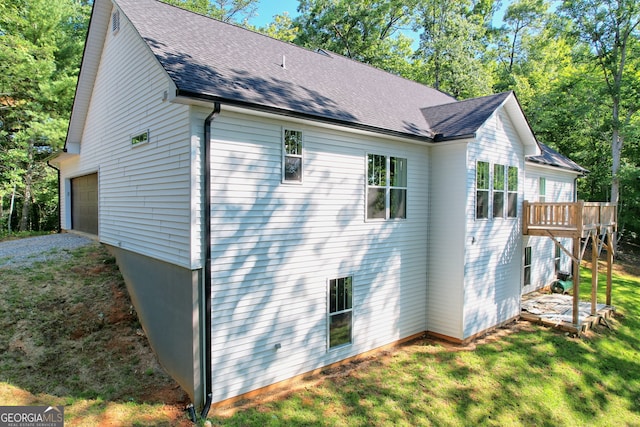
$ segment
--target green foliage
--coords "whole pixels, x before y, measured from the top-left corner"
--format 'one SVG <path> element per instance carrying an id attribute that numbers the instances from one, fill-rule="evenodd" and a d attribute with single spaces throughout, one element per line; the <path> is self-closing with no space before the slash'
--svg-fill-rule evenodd
<path id="1" fill-rule="evenodd" d="M 485 50 L 490 33 L 488 27 L 493 11 L 493 2 L 489 2 L 482 8 L 476 8 L 472 2 L 467 0 L 430 0 L 420 2 L 417 26 L 421 31 L 419 48 L 414 55 L 415 60 L 414 67 L 416 80 L 449 93 L 458 98 L 469 98 L 492 93 L 493 78 L 490 65 L 486 63 Z"/>
<path id="2" fill-rule="evenodd" d="M 226 22 L 231 22 L 246 25 L 248 20 L 254 15 L 257 7 L 258 0 L 161 0 L 166 3 Z"/>
<path id="3" fill-rule="evenodd" d="M 24 0 L 2 3 L 0 9 L 0 87 L 0 226 L 9 229 L 19 225 L 21 231 L 55 228 L 57 203 L 55 174 L 46 165 L 44 159 L 53 152 L 62 148 L 68 124 L 88 19 L 89 7 L 86 3 L 72 0 Z"/>
<path id="4" fill-rule="evenodd" d="M 411 40 L 399 33 L 401 29 L 410 26 L 417 1 L 394 0 L 301 0 L 298 9 L 301 15 L 292 21 L 299 29 L 294 43 L 313 49 L 322 48 L 397 74 L 404 74 L 408 72 L 409 66 L 407 59 L 411 54 Z"/>

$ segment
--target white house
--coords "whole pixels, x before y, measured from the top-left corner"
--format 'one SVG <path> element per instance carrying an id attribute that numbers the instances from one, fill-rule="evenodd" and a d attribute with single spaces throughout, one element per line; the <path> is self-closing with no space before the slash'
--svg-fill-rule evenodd
<path id="1" fill-rule="evenodd" d="M 555 253 L 546 243 L 522 236 L 521 212 L 524 199 L 572 200 L 576 178 L 585 170 L 536 141 L 513 92 L 460 101 L 433 89 L 325 51 L 308 50 L 152 0 L 95 0 L 65 150 L 52 161 L 60 168 L 61 229 L 94 233 L 115 255 L 148 338 L 164 366 L 200 408 L 223 401 L 426 332 L 460 342 L 518 316 L 522 293 L 548 284 L 555 277 Z M 524 285 L 525 253 L 535 253 L 535 260 L 527 259 L 529 272 Z"/>

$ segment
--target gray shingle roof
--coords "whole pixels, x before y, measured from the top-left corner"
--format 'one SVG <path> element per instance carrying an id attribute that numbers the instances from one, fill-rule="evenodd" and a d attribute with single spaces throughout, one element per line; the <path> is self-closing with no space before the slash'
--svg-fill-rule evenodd
<path id="1" fill-rule="evenodd" d="M 122 11 L 135 27 L 174 82 L 181 94 L 301 115 L 419 137 L 432 137 L 420 108 L 454 102 L 454 98 L 440 91 L 332 53 L 313 51 L 153 0 L 115 0 Z"/>
<path id="2" fill-rule="evenodd" d="M 570 170 L 584 174 L 589 172 L 588 170 L 573 161 L 545 144 L 539 142 L 538 144 L 541 150 L 541 155 L 531 155 L 526 157 L 526 161 L 538 164 L 557 167 L 564 169 Z"/>
<path id="3" fill-rule="evenodd" d="M 469 137 L 473 136 L 482 124 L 485 123 L 494 112 L 507 98 L 513 92 L 504 92 L 504 93 L 471 99 L 424 108 L 422 110 L 423 115 L 433 133 L 435 134 L 435 139 L 451 139 Z"/>

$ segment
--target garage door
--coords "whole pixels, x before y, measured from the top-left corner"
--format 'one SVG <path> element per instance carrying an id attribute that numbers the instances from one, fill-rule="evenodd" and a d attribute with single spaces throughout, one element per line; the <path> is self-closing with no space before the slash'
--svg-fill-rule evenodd
<path id="1" fill-rule="evenodd" d="M 97 173 L 71 179 L 72 227 L 75 230 L 97 235 L 98 233 L 98 178 Z"/>

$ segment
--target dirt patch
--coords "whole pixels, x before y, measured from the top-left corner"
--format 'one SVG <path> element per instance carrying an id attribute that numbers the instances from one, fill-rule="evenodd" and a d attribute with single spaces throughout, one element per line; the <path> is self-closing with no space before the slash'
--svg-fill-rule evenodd
<path id="1" fill-rule="evenodd" d="M 0 287 L 0 299 L 3 303 L 0 312 L 0 383 L 10 384 L 28 400 L 37 400 L 42 395 L 68 402 L 88 400 L 94 406 L 99 402 L 123 403 L 125 409 L 132 403 L 155 405 L 170 425 L 187 425 L 184 409 L 189 398 L 160 366 L 141 328 L 115 261 L 101 245 L 94 244 L 72 252 L 70 259 L 54 262 L 49 261 L 26 267 L 3 269 Z M 119 417 L 109 421 L 111 410 L 100 414 L 100 425 L 121 425 L 123 421 Z M 88 425 L 80 419 L 93 420 L 93 414 L 82 414 L 72 425 Z M 72 416 L 77 405 L 72 404 L 68 410 Z"/>

